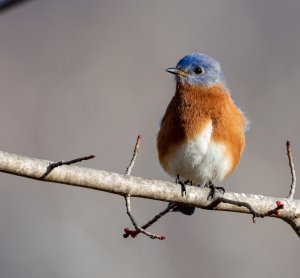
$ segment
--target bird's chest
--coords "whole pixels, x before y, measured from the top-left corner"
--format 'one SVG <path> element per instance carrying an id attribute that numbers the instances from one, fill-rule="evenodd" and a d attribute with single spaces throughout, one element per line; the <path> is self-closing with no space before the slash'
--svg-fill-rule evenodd
<path id="1" fill-rule="evenodd" d="M 172 155 L 170 155 L 167 164 L 167 172 L 172 176 L 179 175 L 183 179 L 190 179 L 195 183 L 200 184 L 215 180 L 222 180 L 231 168 L 231 160 L 227 153 L 225 145 L 219 142 L 214 142 L 212 139 L 213 127 L 212 122 L 210 119 L 197 135 L 190 139 L 188 139 L 177 146 Z"/>

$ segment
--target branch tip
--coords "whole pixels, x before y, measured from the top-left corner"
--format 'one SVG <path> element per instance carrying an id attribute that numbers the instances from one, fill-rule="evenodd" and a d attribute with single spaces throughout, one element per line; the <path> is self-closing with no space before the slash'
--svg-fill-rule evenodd
<path id="1" fill-rule="evenodd" d="M 292 152 L 291 149 L 291 145 L 289 140 L 287 140 L 286 143 L 287 153 L 290 170 L 291 175 L 292 179 L 289 195 L 286 197 L 289 199 L 293 199 L 295 193 L 296 187 L 296 177 L 295 168 L 293 160 Z"/>
<path id="2" fill-rule="evenodd" d="M 61 160 L 63 161 L 54 162 L 50 162 L 45 173 L 41 176 L 41 179 L 43 179 L 50 174 L 51 171 L 56 168 L 65 165 L 69 165 L 77 163 L 85 160 L 89 160 L 94 158 L 97 156 L 93 155 L 89 155 L 89 156 L 80 157 L 72 160 L 65 161 Z"/>
<path id="3" fill-rule="evenodd" d="M 130 175 L 136 159 L 138 151 L 140 147 L 141 139 L 141 135 L 138 135 L 136 141 L 132 157 L 128 167 L 127 168 L 125 172 L 126 175 Z"/>

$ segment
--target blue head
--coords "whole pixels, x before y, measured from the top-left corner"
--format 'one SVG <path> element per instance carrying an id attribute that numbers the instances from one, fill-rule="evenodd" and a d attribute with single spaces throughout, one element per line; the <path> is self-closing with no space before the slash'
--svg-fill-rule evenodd
<path id="1" fill-rule="evenodd" d="M 176 75 L 177 82 L 183 83 L 187 83 L 193 85 L 199 85 L 208 88 L 213 86 L 219 83 L 224 83 L 227 88 L 226 82 L 219 62 L 213 58 L 201 53 L 192 53 L 182 58 L 178 63 L 175 68 L 170 68 L 166 69 L 166 71 Z"/>

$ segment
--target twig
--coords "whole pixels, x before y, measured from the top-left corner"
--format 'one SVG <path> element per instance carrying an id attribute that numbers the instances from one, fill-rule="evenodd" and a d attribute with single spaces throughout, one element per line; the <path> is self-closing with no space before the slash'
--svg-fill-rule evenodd
<path id="1" fill-rule="evenodd" d="M 286 197 L 289 199 L 293 199 L 295 193 L 296 185 L 296 176 L 295 169 L 293 161 L 292 153 L 291 150 L 290 143 L 288 140 L 286 143 L 287 151 L 287 153 L 289 164 L 291 174 L 292 178 L 292 181 L 290 191 L 288 196 Z"/>
<path id="2" fill-rule="evenodd" d="M 126 175 L 130 175 L 136 159 L 137 155 L 140 145 L 141 139 L 141 135 L 138 135 L 134 149 L 132 157 L 128 167 L 127 168 L 125 172 Z"/>
<path id="3" fill-rule="evenodd" d="M 165 239 L 165 236 L 163 236 L 153 233 L 149 232 L 146 230 L 144 230 L 152 224 L 148 224 L 152 221 L 149 222 L 145 225 L 141 227 L 139 227 L 137 223 L 131 213 L 130 198 L 130 196 L 125 196 L 126 207 L 127 209 L 127 213 L 135 229 L 136 230 L 130 230 L 129 228 L 125 228 L 124 231 L 125 232 L 123 235 L 124 238 L 128 238 L 130 234 L 131 238 L 135 238 L 139 233 L 143 233 L 144 234 L 152 239 L 156 239 L 163 240 Z M 153 223 L 156 222 L 157 220 L 153 222 Z"/>
<path id="4" fill-rule="evenodd" d="M 167 207 L 167 208 L 162 211 L 155 216 L 152 218 L 154 219 L 152 219 L 142 226 L 143 229 L 145 229 L 149 227 L 159 220 L 160 219 L 165 215 L 170 212 L 174 210 L 177 206 L 177 204 L 175 203 L 170 203 Z"/>
<path id="5" fill-rule="evenodd" d="M 147 225 L 149 222 L 141 227 L 139 227 L 136 221 L 131 212 L 131 204 L 130 195 L 128 194 L 124 196 L 125 200 L 126 207 L 127 213 L 135 229 L 136 230 L 131 230 L 128 228 L 124 229 L 125 233 L 123 236 L 124 238 L 128 238 L 130 234 L 131 238 L 135 238 L 139 233 L 142 233 L 146 235 L 152 239 L 157 239 L 162 240 L 166 238 L 163 236 L 152 233 L 145 230 L 147 228 L 152 224 Z M 141 139 L 141 135 L 138 135 L 133 153 L 130 163 L 125 172 L 126 175 L 130 175 L 134 165 L 140 145 Z M 152 223 L 156 222 L 159 219 L 157 219 L 157 220 Z"/>
<path id="6" fill-rule="evenodd" d="M 24 3 L 22 2 L 26 2 L 29 0 L 4 0 L 6 1 L 1 1 L 0 6 L 0 13 L 1 13 L 18 5 Z"/>
<path id="7" fill-rule="evenodd" d="M 124 231 L 125 232 L 123 236 L 125 238 L 129 237 L 130 235 L 133 239 L 134 238 L 140 233 L 152 225 L 160 219 L 166 214 L 174 210 L 177 206 L 177 204 L 175 203 L 170 203 L 168 207 L 164 210 L 162 211 L 158 214 L 152 219 L 145 224 L 140 228 L 135 226 L 136 230 L 130 230 L 129 228 L 125 228 Z M 154 234 L 152 234 L 148 236 L 153 239 L 156 238 L 160 240 L 163 240 L 167 237 L 163 236 L 161 236 Z"/>
<path id="8" fill-rule="evenodd" d="M 255 224 L 257 216 L 258 217 L 263 218 L 267 216 L 276 215 L 280 215 L 280 210 L 284 208 L 284 204 L 281 201 L 277 200 L 276 203 L 276 207 L 264 213 L 260 213 L 255 210 L 249 203 L 245 202 L 228 199 L 224 197 L 217 197 L 216 199 L 209 204 L 206 208 L 206 209 L 211 210 L 213 210 L 221 203 L 234 205 L 239 207 L 243 207 L 247 208 L 252 215 L 252 220 Z"/>
<path id="9" fill-rule="evenodd" d="M 82 157 L 67 161 L 62 161 L 54 162 L 49 164 L 46 171 L 41 177 L 41 179 L 45 178 L 54 168 L 64 165 L 69 165 L 77 163 L 82 161 L 91 159 L 95 158 L 95 155 L 91 155 L 83 157 Z"/>

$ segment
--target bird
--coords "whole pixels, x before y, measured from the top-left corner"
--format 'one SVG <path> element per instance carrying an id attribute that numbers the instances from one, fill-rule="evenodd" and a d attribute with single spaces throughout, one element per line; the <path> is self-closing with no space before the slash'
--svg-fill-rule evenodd
<path id="1" fill-rule="evenodd" d="M 225 192 L 224 188 L 214 186 L 215 182 L 220 182 L 234 170 L 239 163 L 242 154 L 245 148 L 245 133 L 248 128 L 248 121 L 244 114 L 233 99 L 220 64 L 217 60 L 202 53 L 193 53 L 185 56 L 177 63 L 176 67 L 166 68 L 167 72 L 175 75 L 176 85 L 175 93 L 167 107 L 160 124 L 160 128 L 156 139 L 159 161 L 161 166 L 168 175 L 175 178 L 182 185 L 182 195 L 186 193 L 185 185 L 189 183 L 195 185 L 209 187 L 213 190 L 218 189 Z M 192 206 L 178 204 L 175 210 L 187 215 L 192 215 L 196 209 Z"/>

